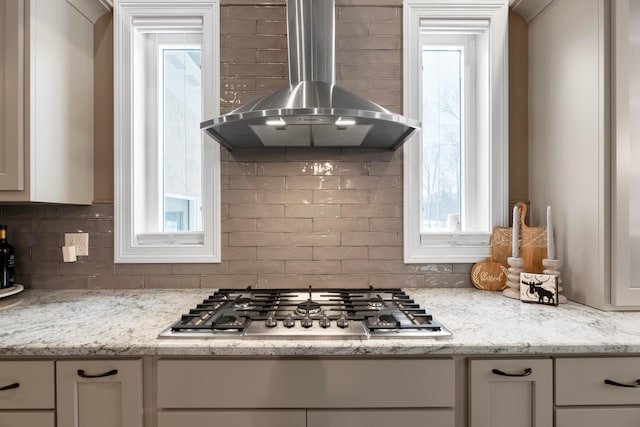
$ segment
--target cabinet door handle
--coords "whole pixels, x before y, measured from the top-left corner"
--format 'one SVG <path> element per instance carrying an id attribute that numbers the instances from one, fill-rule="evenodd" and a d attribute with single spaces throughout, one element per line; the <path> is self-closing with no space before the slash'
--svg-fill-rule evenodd
<path id="1" fill-rule="evenodd" d="M 78 375 L 79 376 L 83 378 L 97 378 L 111 376 L 118 374 L 118 370 L 114 369 L 104 373 L 94 375 L 86 374 L 84 370 L 80 369 L 76 371 Z"/>
<path id="2" fill-rule="evenodd" d="M 498 369 L 494 369 L 493 368 L 492 373 L 497 375 L 511 377 L 521 377 L 528 376 L 532 374 L 532 369 L 530 368 L 525 368 L 523 372 L 519 373 L 509 373 L 502 371 Z"/>
<path id="3" fill-rule="evenodd" d="M 614 381 L 609 379 L 605 379 L 604 382 L 606 384 L 619 387 L 635 388 L 639 388 L 640 386 L 640 379 L 636 380 L 636 384 L 625 384 Z"/>
<path id="4" fill-rule="evenodd" d="M 3 387 L 0 387 L 0 391 L 8 390 L 18 388 L 20 385 L 20 383 L 14 383 Z"/>

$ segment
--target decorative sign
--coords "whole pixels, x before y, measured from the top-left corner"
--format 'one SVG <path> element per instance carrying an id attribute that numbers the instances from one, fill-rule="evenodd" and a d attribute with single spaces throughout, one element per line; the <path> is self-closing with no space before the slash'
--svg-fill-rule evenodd
<path id="1" fill-rule="evenodd" d="M 545 274 L 521 273 L 520 276 L 520 301 L 550 305 L 558 305 L 558 276 Z"/>
<path id="2" fill-rule="evenodd" d="M 507 268 L 501 264 L 494 261 L 489 258 L 474 265 L 471 272 L 471 279 L 474 286 L 479 289 L 497 291 L 504 289 L 506 287 L 507 273 L 508 273 Z"/>

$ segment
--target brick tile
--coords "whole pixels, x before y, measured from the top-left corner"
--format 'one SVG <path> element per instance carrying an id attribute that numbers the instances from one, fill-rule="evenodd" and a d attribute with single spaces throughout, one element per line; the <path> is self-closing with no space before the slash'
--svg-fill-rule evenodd
<path id="1" fill-rule="evenodd" d="M 229 260 L 254 260 L 257 258 L 256 254 L 257 252 L 255 247 L 230 247 L 226 246 L 222 248 L 222 259 L 226 261 Z"/>
<path id="2" fill-rule="evenodd" d="M 96 246 L 94 247 L 90 245 L 89 248 L 89 256 L 85 259 L 88 261 L 94 261 L 109 262 L 113 263 L 114 257 L 114 248 L 109 246 Z M 61 253 L 61 249 L 57 248 L 59 253 Z M 60 254 L 60 260 L 62 260 L 62 256 Z"/>
<path id="3" fill-rule="evenodd" d="M 284 273 L 285 269 L 284 265 L 284 261 L 253 261 L 229 261 L 229 267 L 230 273 L 250 274 L 271 273 Z"/>
<path id="4" fill-rule="evenodd" d="M 290 218 L 321 218 L 319 217 L 331 218 L 340 216 L 340 205 L 312 204 L 310 205 L 288 205 L 284 207 L 284 216 Z"/>
<path id="5" fill-rule="evenodd" d="M 367 175 L 368 172 L 366 164 L 361 162 L 314 162 L 314 175 L 320 176 L 321 175 L 336 176 L 347 175 L 351 176 L 358 175 Z"/>
<path id="6" fill-rule="evenodd" d="M 287 75 L 287 69 L 285 64 L 273 64 L 257 63 L 255 64 L 222 64 L 222 71 L 225 76 L 252 77 L 283 77 Z M 386 77 L 386 75 L 380 75 L 378 74 L 373 77 Z"/>
<path id="7" fill-rule="evenodd" d="M 88 278 L 85 276 L 62 276 L 48 275 L 34 275 L 31 279 L 31 288 L 36 289 L 84 289 L 88 288 Z"/>
<path id="8" fill-rule="evenodd" d="M 201 288 L 223 288 L 242 289 L 249 286 L 253 287 L 257 287 L 257 275 L 252 275 L 229 274 L 225 275 L 205 275 L 201 277 Z"/>
<path id="9" fill-rule="evenodd" d="M 340 189 L 340 177 L 322 176 L 285 176 L 285 186 L 287 190 L 294 189 L 317 189 L 315 190 L 324 189 Z"/>
<path id="10" fill-rule="evenodd" d="M 285 20 L 286 13 L 284 7 L 252 6 L 246 6 L 225 6 L 221 8 L 221 20 Z"/>
<path id="11" fill-rule="evenodd" d="M 307 232 L 311 232 L 313 227 L 312 219 L 282 218 L 257 219 L 257 231 L 262 232 L 284 232 L 288 233 Z"/>
<path id="12" fill-rule="evenodd" d="M 313 175 L 314 170 L 312 162 L 290 162 L 277 162 L 259 163 L 257 169 L 257 174 L 261 176 L 276 176 L 280 177 L 283 176 L 287 177 L 292 176 L 300 176 Z"/>
<path id="13" fill-rule="evenodd" d="M 222 161 L 220 166 L 221 166 L 220 174 L 223 176 L 231 175 L 236 176 L 252 176 L 256 175 L 256 169 L 257 167 L 255 162 L 244 162 Z"/>
<path id="14" fill-rule="evenodd" d="M 380 21 L 395 21 L 399 22 L 402 18 L 398 7 L 338 7 L 338 20 L 343 21 L 359 21 L 363 20 Z"/>
<path id="15" fill-rule="evenodd" d="M 285 269 L 287 273 L 300 274 L 332 274 L 339 273 L 341 265 L 339 261 L 328 261 L 325 260 L 321 261 L 285 261 Z"/>
<path id="16" fill-rule="evenodd" d="M 372 232 L 343 232 L 341 244 L 347 246 L 392 246 L 398 244 L 398 233 L 394 232 Z"/>
<path id="17" fill-rule="evenodd" d="M 430 274 L 449 274 L 453 272 L 453 264 L 442 264 L 407 264 L 404 268 L 406 272 L 412 272 Z"/>
<path id="18" fill-rule="evenodd" d="M 351 36 L 347 37 L 344 37 L 338 40 L 338 49 L 343 50 L 385 50 L 394 51 L 401 48 L 401 38 L 394 36 Z M 394 76 L 399 77 L 399 75 L 394 74 Z"/>
<path id="19" fill-rule="evenodd" d="M 354 21 L 347 22 L 341 21 L 337 21 L 335 26 L 336 36 L 338 38 L 345 36 L 352 35 L 365 35 L 369 34 L 369 22 L 363 21 Z"/>
<path id="20" fill-rule="evenodd" d="M 369 221 L 365 218 L 332 218 L 328 219 L 324 218 L 315 218 L 313 221 L 313 231 L 319 232 L 338 231 L 369 231 Z"/>
<path id="21" fill-rule="evenodd" d="M 260 35 L 261 34 L 278 35 L 287 35 L 287 22 L 284 20 L 275 21 L 277 20 L 260 20 L 257 24 L 257 29 L 256 33 Z"/>
<path id="22" fill-rule="evenodd" d="M 388 106 L 399 106 L 402 102 L 402 96 L 401 92 L 377 92 L 373 91 L 366 94 L 366 96 L 369 100 L 386 107 L 386 108 L 392 110 Z"/>
<path id="23" fill-rule="evenodd" d="M 31 232 L 32 228 L 32 220 L 27 218 L 19 219 L 15 218 L 0 217 L 2 224 L 7 226 L 7 238 L 13 246 L 19 239 L 15 238 L 23 233 L 27 233 Z"/>
<path id="24" fill-rule="evenodd" d="M 59 263 L 58 270 L 59 274 L 64 276 L 83 275 L 91 276 L 108 275 L 113 275 L 115 270 L 113 262 L 103 261 L 88 261 L 78 260 L 80 261 L 68 263 Z"/>
<path id="25" fill-rule="evenodd" d="M 285 35 L 269 35 L 261 34 L 263 35 L 247 34 L 228 34 L 223 36 L 223 46 L 225 47 L 239 49 L 272 49 L 274 48 L 283 49 L 287 48 L 287 39 Z"/>
<path id="26" fill-rule="evenodd" d="M 391 189 L 396 188 L 397 182 L 397 177 L 393 176 L 342 176 L 340 179 L 340 188 L 345 189 L 366 189 L 370 190 Z M 374 191 L 371 196 L 375 195 Z"/>
<path id="27" fill-rule="evenodd" d="M 368 190 L 313 190 L 313 202 L 321 204 L 365 204 L 369 203 L 370 193 Z"/>
<path id="28" fill-rule="evenodd" d="M 144 287 L 151 289 L 177 289 L 200 288 L 200 275 L 144 275 Z"/>
<path id="29" fill-rule="evenodd" d="M 113 233 L 91 233 L 89 241 L 89 248 L 98 247 L 109 247 L 114 248 L 114 237 Z M 61 238 L 60 246 L 64 245 L 64 240 L 65 239 Z"/>
<path id="30" fill-rule="evenodd" d="M 274 77 L 276 78 L 264 77 L 257 77 L 256 80 L 256 88 L 260 90 L 264 90 L 273 91 L 280 89 L 288 84 L 288 80 L 286 78 Z"/>
<path id="31" fill-rule="evenodd" d="M 34 219 L 32 225 L 33 232 L 45 232 L 43 233 L 52 232 L 62 233 L 69 232 L 86 232 L 87 226 L 87 221 L 83 219 Z"/>
<path id="32" fill-rule="evenodd" d="M 99 219 L 112 219 L 114 216 L 114 209 L 113 204 L 109 203 L 95 203 L 90 206 L 58 206 L 58 215 L 60 218 Z"/>
<path id="33" fill-rule="evenodd" d="M 371 91 L 386 92 L 392 91 L 393 92 L 402 92 L 402 79 L 373 79 L 369 80 L 369 87 Z"/>
<path id="34" fill-rule="evenodd" d="M 375 176 L 378 175 L 389 175 L 402 176 L 402 163 L 398 162 L 369 162 L 368 167 L 369 175 Z"/>
<path id="35" fill-rule="evenodd" d="M 229 206 L 229 218 L 263 218 L 284 217 L 285 206 L 281 205 L 248 204 L 247 204 L 234 204 Z"/>
<path id="36" fill-rule="evenodd" d="M 355 204 L 353 205 L 342 205 L 340 211 L 342 217 L 364 217 L 368 218 L 379 217 L 387 218 L 398 217 L 402 217 L 402 206 L 390 205 L 362 204 Z"/>
<path id="37" fill-rule="evenodd" d="M 425 284 L 425 276 L 418 274 L 372 274 L 370 277 L 370 286 L 381 288 L 397 287 L 410 288 L 422 288 Z"/>
<path id="38" fill-rule="evenodd" d="M 377 260 L 373 261 L 361 260 L 344 260 L 342 263 L 342 271 L 345 273 L 368 273 L 372 274 L 377 273 L 391 273 L 402 272 L 403 268 L 402 262 L 398 260 Z"/>
<path id="39" fill-rule="evenodd" d="M 369 57 L 366 50 L 338 50 L 336 53 L 335 60 L 337 65 L 342 65 L 346 64 L 351 65 L 361 65 L 369 63 Z M 365 91 L 369 88 L 364 81 L 365 85 L 360 91 Z M 353 91 L 354 89 L 350 89 Z"/>
<path id="40" fill-rule="evenodd" d="M 255 49 L 235 49 L 227 47 L 223 47 L 220 52 L 220 59 L 222 63 L 229 64 L 253 64 L 257 63 L 257 55 Z"/>
<path id="41" fill-rule="evenodd" d="M 399 77 L 401 72 L 399 64 L 380 64 L 356 65 L 346 64 L 337 66 L 338 75 L 343 78 L 350 79 L 359 77 L 364 78 L 388 78 Z"/>
<path id="42" fill-rule="evenodd" d="M 342 161 L 379 161 L 384 162 L 401 161 L 401 156 L 398 156 L 398 150 L 395 151 L 391 151 L 387 149 L 373 149 L 351 148 L 343 148 L 342 157 Z"/>
<path id="43" fill-rule="evenodd" d="M 228 180 L 228 189 L 244 189 L 267 190 L 275 190 L 284 189 L 285 178 L 282 176 L 276 177 L 254 176 L 230 176 Z"/>
<path id="44" fill-rule="evenodd" d="M 223 261 L 220 263 L 198 263 L 190 264 L 186 263 L 174 264 L 172 266 L 172 275 L 191 275 L 195 274 L 199 275 L 208 274 L 224 274 L 228 272 L 228 261 Z"/>
<path id="45" fill-rule="evenodd" d="M 260 247 L 257 251 L 257 258 L 263 260 L 312 260 L 312 247 Z"/>
<path id="46" fill-rule="evenodd" d="M 370 22 L 370 34 L 379 35 L 391 35 L 402 36 L 402 27 L 400 22 L 394 22 L 392 23 L 388 22 Z"/>
<path id="47" fill-rule="evenodd" d="M 288 54 L 287 50 L 283 49 L 265 49 L 256 51 L 257 57 L 257 63 L 281 63 L 288 64 Z M 285 85 L 281 84 L 277 88 L 283 87 Z M 261 87 L 264 89 L 269 89 L 269 87 Z M 284 80 L 278 80 L 278 83 L 280 83 Z"/>
<path id="48" fill-rule="evenodd" d="M 472 268 L 474 264 L 467 263 L 463 263 L 457 264 L 459 263 L 455 264 L 452 264 L 453 268 L 452 272 L 455 274 L 458 273 L 466 274 L 470 274 Z"/>
<path id="49" fill-rule="evenodd" d="M 113 219 L 87 219 L 86 222 L 85 232 L 90 233 L 89 240 L 91 240 L 91 234 L 96 233 L 113 233 L 114 229 L 114 223 Z"/>
<path id="50" fill-rule="evenodd" d="M 144 287 L 144 275 L 133 275 L 131 276 L 94 276 L 88 277 L 88 288 L 93 289 L 140 289 Z"/>
<path id="51" fill-rule="evenodd" d="M 223 190 L 221 193 L 221 202 L 224 204 L 249 204 L 256 203 L 257 199 L 257 195 L 256 190 Z"/>
<path id="52" fill-rule="evenodd" d="M 284 234 L 282 233 L 249 232 L 233 232 L 229 234 L 229 246 L 250 246 L 254 247 L 263 246 L 283 246 L 284 242 Z"/>
<path id="53" fill-rule="evenodd" d="M 34 261 L 29 262 L 29 274 L 42 277 L 49 276 L 56 276 L 58 272 L 58 263 L 55 261 Z M 21 263 L 20 258 L 16 261 Z M 22 264 L 18 264 L 16 267 L 20 266 Z"/>
<path id="54" fill-rule="evenodd" d="M 370 200 L 372 204 L 392 204 L 401 205 L 403 201 L 403 192 L 400 190 L 376 190 L 371 192 L 371 196 Z"/>
<path id="55" fill-rule="evenodd" d="M 311 190 L 289 190 L 285 191 L 280 191 L 258 192 L 257 196 L 258 198 L 258 203 L 269 204 L 310 204 L 316 198 Z"/>
<path id="56" fill-rule="evenodd" d="M 36 219 L 52 219 L 58 217 L 58 207 L 49 205 L 17 205 L 5 204 L 3 207 L 3 218 L 16 219 L 27 219 L 31 218 Z"/>
<path id="57" fill-rule="evenodd" d="M 444 274 L 440 275 L 425 275 L 425 287 L 440 288 L 440 287 L 453 288 L 468 288 L 473 286 L 471 283 L 470 275 L 466 274 Z"/>
<path id="58" fill-rule="evenodd" d="M 317 233 L 314 232 L 310 233 L 284 233 L 284 245 L 289 246 L 338 246 L 340 243 L 340 233 L 334 232 L 329 232 L 325 233 L 319 232 Z"/>
<path id="59" fill-rule="evenodd" d="M 353 247 L 340 246 L 336 247 L 313 247 L 313 259 L 316 260 L 367 260 L 369 257 L 367 247 Z"/>
<path id="60" fill-rule="evenodd" d="M 372 218 L 369 220 L 369 224 L 371 231 L 395 231 L 399 232 L 403 230 L 403 222 L 401 218 Z"/>
<path id="61" fill-rule="evenodd" d="M 221 34 L 256 34 L 257 22 L 254 20 L 221 20 L 220 24 L 220 28 Z"/>
<path id="62" fill-rule="evenodd" d="M 368 248 L 368 258 L 371 260 L 398 260 L 403 259 L 403 246 L 374 246 Z"/>
<path id="63" fill-rule="evenodd" d="M 368 275 L 355 275 L 333 274 L 320 275 L 314 274 L 266 274 L 258 276 L 258 288 L 274 288 L 287 287 L 304 288 L 310 286 L 318 288 L 362 288 L 368 286 Z"/>
<path id="64" fill-rule="evenodd" d="M 223 76 L 221 83 L 221 91 L 235 91 L 256 90 L 256 79 L 243 79 L 227 76 Z M 228 158 L 221 153 L 221 160 L 227 160 Z M 224 154 L 229 154 L 225 149 Z"/>
<path id="65" fill-rule="evenodd" d="M 256 219 L 234 218 L 224 219 L 221 222 L 222 230 L 227 233 L 241 231 L 246 232 L 257 231 L 256 223 Z"/>
<path id="66" fill-rule="evenodd" d="M 31 249 L 31 260 L 38 261 L 63 261 L 61 248 L 57 247 L 36 246 Z M 28 254 L 16 252 L 16 261 L 23 258 L 28 257 Z"/>
<path id="67" fill-rule="evenodd" d="M 366 92 L 369 88 L 369 80 L 355 79 L 344 79 L 340 78 L 336 81 L 338 81 L 338 85 L 349 91 L 354 92 Z"/>
<path id="68" fill-rule="evenodd" d="M 115 271 L 116 275 L 135 275 L 139 274 L 148 275 L 167 275 L 171 274 L 171 264 L 115 264 Z"/>

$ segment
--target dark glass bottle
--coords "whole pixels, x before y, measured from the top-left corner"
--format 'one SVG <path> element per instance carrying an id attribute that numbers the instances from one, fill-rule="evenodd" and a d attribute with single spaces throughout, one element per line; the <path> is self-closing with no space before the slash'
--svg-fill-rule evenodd
<path id="1" fill-rule="evenodd" d="M 15 256 L 13 247 L 7 242 L 6 235 L 7 225 L 0 225 L 0 289 L 9 288 L 14 286 Z"/>

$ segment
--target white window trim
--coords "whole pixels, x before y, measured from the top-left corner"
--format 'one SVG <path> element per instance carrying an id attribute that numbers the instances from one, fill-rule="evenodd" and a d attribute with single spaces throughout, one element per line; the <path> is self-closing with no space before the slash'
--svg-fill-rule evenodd
<path id="1" fill-rule="evenodd" d="M 485 20 L 489 22 L 489 106 L 489 138 L 491 147 L 489 187 L 491 203 L 490 208 L 490 217 L 493 226 L 508 224 L 508 38 L 508 0 L 483 1 L 419 0 L 404 0 L 403 5 L 403 114 L 419 120 L 420 108 L 420 94 L 415 90 L 420 80 L 420 28 L 421 20 L 437 21 L 446 20 L 457 25 L 475 20 Z M 403 147 L 404 171 L 404 263 L 470 263 L 480 261 L 490 254 L 489 233 L 433 233 L 425 238 L 420 231 L 421 212 L 420 193 L 420 134 L 418 131 Z"/>
<path id="2" fill-rule="evenodd" d="M 133 192 L 133 125 L 132 121 L 133 103 L 132 36 L 131 31 L 134 20 L 167 18 L 167 22 L 177 22 L 181 29 L 196 16 L 202 18 L 202 71 L 203 117 L 211 117 L 219 114 L 219 87 L 220 5 L 219 0 L 162 1 L 152 0 L 119 0 L 114 6 L 114 42 L 115 134 L 115 245 L 114 262 L 119 263 L 215 263 L 221 261 L 220 161 L 219 146 L 202 133 L 203 173 L 202 193 L 203 233 L 154 233 L 134 234 Z"/>

